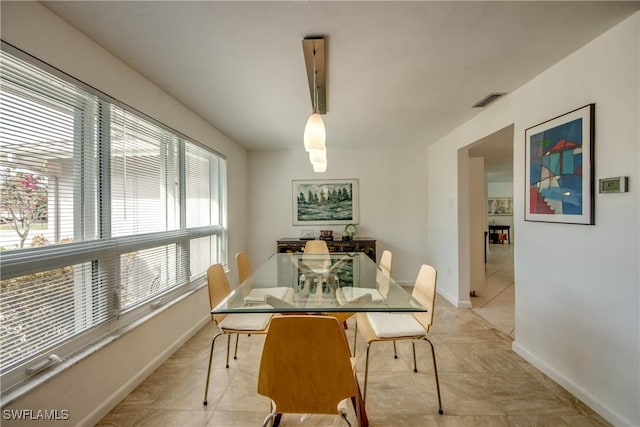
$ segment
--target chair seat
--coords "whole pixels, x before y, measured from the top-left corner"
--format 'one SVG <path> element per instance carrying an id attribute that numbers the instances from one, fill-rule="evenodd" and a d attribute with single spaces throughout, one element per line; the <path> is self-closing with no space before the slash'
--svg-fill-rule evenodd
<path id="1" fill-rule="evenodd" d="M 385 338 L 393 338 L 419 336 L 424 336 L 427 332 L 424 328 L 415 318 L 412 314 L 408 313 L 404 314 L 396 313 L 368 313 L 367 317 L 373 330 L 378 337 Z"/>
<path id="2" fill-rule="evenodd" d="M 258 331 L 266 328 L 272 316 L 270 313 L 247 313 L 245 314 L 231 314 L 226 316 L 218 325 L 220 329 L 235 330 L 243 331 L 248 330 L 254 330 Z"/>
<path id="3" fill-rule="evenodd" d="M 270 287 L 268 288 L 252 288 L 248 295 L 244 297 L 244 302 L 265 302 L 267 296 L 272 296 L 283 300 L 289 289 L 288 287 Z"/>
<path id="4" fill-rule="evenodd" d="M 369 288 L 347 287 L 343 287 L 338 289 L 336 296 L 341 304 L 351 303 L 366 295 L 371 295 L 371 302 L 380 302 L 384 300 L 383 296 L 381 294 L 377 289 Z"/>

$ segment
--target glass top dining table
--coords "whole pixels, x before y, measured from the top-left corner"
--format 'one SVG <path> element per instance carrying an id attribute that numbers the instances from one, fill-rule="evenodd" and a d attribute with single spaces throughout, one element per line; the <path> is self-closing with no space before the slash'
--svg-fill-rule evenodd
<path id="1" fill-rule="evenodd" d="M 265 263 L 253 270 L 252 275 L 231 292 L 226 298 L 210 312 L 214 313 L 320 313 L 343 312 L 418 312 L 427 310 L 394 280 L 383 273 L 373 260 L 361 252 L 349 253 L 340 253 L 335 252 L 328 254 L 279 253 L 272 255 Z"/>

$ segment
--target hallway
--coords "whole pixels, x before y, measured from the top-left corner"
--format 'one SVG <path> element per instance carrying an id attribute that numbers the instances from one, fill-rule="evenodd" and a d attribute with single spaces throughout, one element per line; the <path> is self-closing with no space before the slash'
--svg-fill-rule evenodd
<path id="1" fill-rule="evenodd" d="M 515 339 L 515 290 L 513 256 L 514 244 L 488 244 L 487 252 L 486 275 L 485 290 L 481 295 L 471 298 L 472 310 L 487 320 L 500 331 Z"/>

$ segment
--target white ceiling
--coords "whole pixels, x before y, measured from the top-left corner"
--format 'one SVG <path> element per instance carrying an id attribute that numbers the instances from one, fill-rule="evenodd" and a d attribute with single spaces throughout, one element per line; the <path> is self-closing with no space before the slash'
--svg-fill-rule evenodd
<path id="1" fill-rule="evenodd" d="M 324 35 L 327 39 L 327 113 L 324 117 L 327 133 L 327 146 L 359 147 L 382 144 L 429 144 L 480 112 L 471 106 L 490 92 L 510 92 L 639 9 L 639 2 L 430 2 L 307 1 L 303 2 L 228 2 L 200 1 L 80 2 L 44 1 L 44 5 L 161 87 L 204 119 L 249 150 L 274 149 L 301 146 L 304 126 L 311 109 L 301 41 L 307 35 Z"/>

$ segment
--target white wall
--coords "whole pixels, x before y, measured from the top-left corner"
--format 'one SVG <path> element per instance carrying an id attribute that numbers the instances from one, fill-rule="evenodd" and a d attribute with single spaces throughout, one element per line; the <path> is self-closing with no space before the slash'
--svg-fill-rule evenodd
<path id="1" fill-rule="evenodd" d="M 495 182 L 487 181 L 487 197 L 491 198 L 506 197 L 513 197 L 513 182 Z"/>
<path id="2" fill-rule="evenodd" d="M 247 200 L 246 195 L 246 151 L 205 122 L 159 88 L 36 2 L 1 2 L 1 30 L 2 39 L 119 100 L 170 126 L 197 141 L 213 148 L 228 158 L 228 206 L 229 250 L 231 254 L 246 247 Z M 9 408 L 22 409 L 68 409 L 72 418 L 67 425 L 93 425 L 180 345 L 208 321 L 208 301 L 205 287 L 176 304 L 167 308 L 142 326 L 121 337 L 14 402 Z M 58 422 L 49 425 L 62 425 L 66 423 Z"/>
<path id="3" fill-rule="evenodd" d="M 303 148 L 301 134 L 299 150 L 249 152 L 249 202 L 251 209 L 249 213 L 249 256 L 253 265 L 257 265 L 275 252 L 277 239 L 284 237 L 299 237 L 301 229 L 312 228 L 317 231 L 321 229 L 333 229 L 336 233 L 345 230 L 343 225 L 309 227 L 292 225 L 292 179 L 347 179 L 354 178 L 359 180 L 359 203 L 360 221 L 358 225 L 358 236 L 377 238 L 377 252 L 379 256 L 385 248 L 393 252 L 393 275 L 400 282 L 414 282 L 421 264 L 430 261 L 426 255 L 426 213 L 427 209 L 426 172 L 424 167 L 425 149 L 419 148 L 398 150 L 394 147 L 384 148 L 340 149 L 332 146 L 328 136 L 328 167 L 326 173 L 314 173 Z"/>
<path id="4" fill-rule="evenodd" d="M 457 217 L 457 150 L 514 122 L 514 221 L 519 234 L 515 251 L 516 316 L 516 338 L 513 349 L 585 402 L 616 426 L 640 426 L 640 297 L 639 288 L 640 230 L 639 226 L 640 162 L 640 12 L 622 23 L 555 65 L 434 144 L 428 152 L 429 198 L 429 253 L 439 269 L 439 291 L 453 302 L 463 301 L 464 293 L 458 291 L 458 241 L 450 236 L 462 219 Z M 524 159 L 524 130 L 529 127 L 592 102 L 596 104 L 595 170 L 597 178 L 625 175 L 630 177 L 631 193 L 596 195 L 596 226 L 528 222 L 524 221 Z"/>

